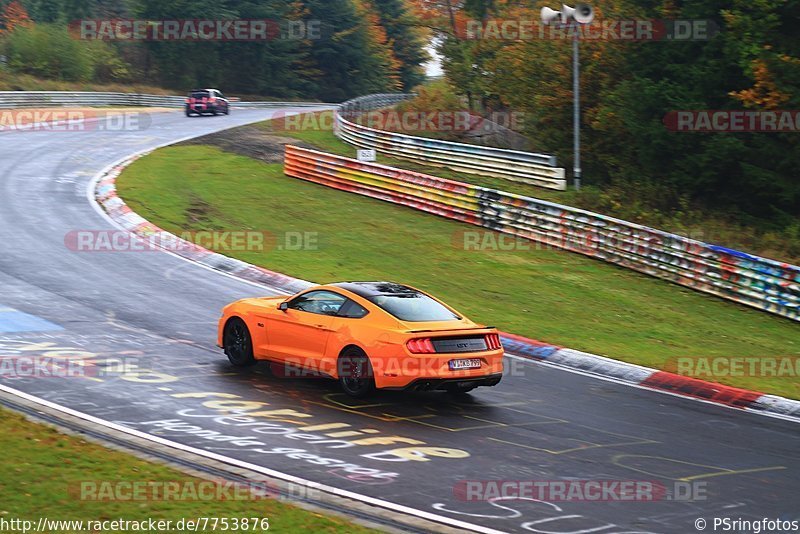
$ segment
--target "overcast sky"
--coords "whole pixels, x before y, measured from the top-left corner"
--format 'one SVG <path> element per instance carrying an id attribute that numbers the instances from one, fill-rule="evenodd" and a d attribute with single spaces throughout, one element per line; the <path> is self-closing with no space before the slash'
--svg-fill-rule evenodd
<path id="1" fill-rule="evenodd" d="M 432 43 L 426 47 L 426 49 L 433 59 L 424 64 L 426 70 L 426 74 L 431 77 L 440 76 L 443 74 L 441 67 L 441 56 L 436 53 L 434 48 L 434 44 Z"/>

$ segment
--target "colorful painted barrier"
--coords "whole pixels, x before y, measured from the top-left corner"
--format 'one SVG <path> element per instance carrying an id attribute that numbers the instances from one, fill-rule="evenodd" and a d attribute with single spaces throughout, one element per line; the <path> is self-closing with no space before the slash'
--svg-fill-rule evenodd
<path id="1" fill-rule="evenodd" d="M 430 213 L 480 226 L 552 247 L 579 253 L 628 268 L 794 320 L 800 320 L 800 267 L 693 240 L 651 228 L 571 207 L 419 173 L 287 145 L 285 159 L 285 171 L 287 175 L 370 197 L 408 206 Z"/>

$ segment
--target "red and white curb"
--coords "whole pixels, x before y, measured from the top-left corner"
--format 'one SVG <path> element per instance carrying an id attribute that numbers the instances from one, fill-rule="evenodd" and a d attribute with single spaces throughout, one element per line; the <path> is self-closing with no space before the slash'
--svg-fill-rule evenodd
<path id="1" fill-rule="evenodd" d="M 701 380 L 571 349 L 560 347 L 513 334 L 501 332 L 501 340 L 506 351 L 513 356 L 540 361 L 584 374 L 680 396 L 800 422 L 800 401 Z M 199 247 L 163 230 L 132 211 L 117 194 L 115 182 L 126 166 L 154 149 L 150 149 L 128 157 L 106 168 L 89 184 L 88 195 L 100 212 L 107 216 L 114 224 L 144 239 L 156 232 L 178 245 L 165 250 L 186 260 L 243 280 L 291 294 L 312 286 L 314 283 L 269 270 Z"/>

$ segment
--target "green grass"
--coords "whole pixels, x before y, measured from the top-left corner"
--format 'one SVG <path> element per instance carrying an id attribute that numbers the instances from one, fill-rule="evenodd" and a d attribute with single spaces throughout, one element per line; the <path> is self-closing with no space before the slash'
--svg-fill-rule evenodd
<path id="1" fill-rule="evenodd" d="M 389 279 L 411 284 L 432 292 L 476 320 L 518 334 L 643 365 L 662 367 L 671 359 L 682 356 L 767 356 L 800 354 L 800 328 L 793 322 L 578 255 L 554 250 L 469 251 L 452 243 L 461 231 L 482 231 L 476 227 L 284 176 L 281 164 L 266 164 L 207 146 L 166 147 L 133 163 L 118 180 L 119 193 L 138 214 L 173 232 L 204 229 L 261 229 L 281 236 L 285 231 L 319 232 L 317 250 L 277 250 L 232 253 L 237 258 L 305 279 L 323 282 L 352 279 Z M 797 379 L 748 377 L 726 380 L 729 384 L 800 398 Z"/>
<path id="2" fill-rule="evenodd" d="M 270 532 L 349 532 L 364 533 L 373 531 L 337 518 L 328 517 L 290 505 L 276 499 L 186 500 L 114 500 L 96 501 L 81 499 L 81 483 L 153 482 L 177 482 L 187 485 L 199 480 L 168 467 L 142 460 L 122 452 L 111 450 L 79 438 L 65 435 L 48 426 L 31 422 L 13 412 L 0 409 L 0 448 L 6 457 L 0 476 L 0 518 L 8 520 L 16 518 L 36 521 L 43 516 L 50 519 L 91 521 L 121 519 L 142 521 L 149 518 L 171 520 L 205 517 L 269 517 Z"/>

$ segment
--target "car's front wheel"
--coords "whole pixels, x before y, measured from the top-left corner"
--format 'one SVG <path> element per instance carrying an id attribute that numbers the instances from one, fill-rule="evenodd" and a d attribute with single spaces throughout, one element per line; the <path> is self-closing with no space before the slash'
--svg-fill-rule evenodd
<path id="1" fill-rule="evenodd" d="M 223 343 L 224 351 L 232 365 L 239 367 L 244 367 L 252 365 L 255 363 L 253 352 L 252 339 L 248 329 L 244 321 L 237 317 L 233 317 L 226 324 L 223 335 Z"/>
<path id="2" fill-rule="evenodd" d="M 360 349 L 354 348 L 349 348 L 340 356 L 338 371 L 340 385 L 344 392 L 353 397 L 358 398 L 363 398 L 368 396 L 374 392 L 375 388 L 375 384 L 373 370 L 370 360 Z"/>

